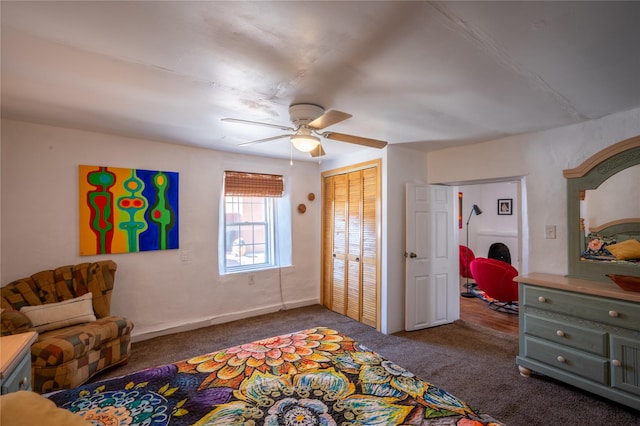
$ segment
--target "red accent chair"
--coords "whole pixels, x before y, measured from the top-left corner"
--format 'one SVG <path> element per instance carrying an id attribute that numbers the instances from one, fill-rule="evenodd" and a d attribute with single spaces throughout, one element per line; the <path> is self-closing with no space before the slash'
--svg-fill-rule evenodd
<path id="1" fill-rule="evenodd" d="M 504 261 L 488 258 L 475 258 L 470 265 L 470 269 L 478 288 L 484 291 L 486 296 L 495 300 L 489 303 L 497 308 L 503 308 L 508 309 L 508 306 L 518 302 L 518 284 L 512 280 L 518 275 L 518 271 L 512 266 Z"/>
<path id="2" fill-rule="evenodd" d="M 473 278 L 470 268 L 470 264 L 475 258 L 473 251 L 467 247 L 463 245 L 459 245 L 459 269 L 460 277 L 467 278 Z"/>

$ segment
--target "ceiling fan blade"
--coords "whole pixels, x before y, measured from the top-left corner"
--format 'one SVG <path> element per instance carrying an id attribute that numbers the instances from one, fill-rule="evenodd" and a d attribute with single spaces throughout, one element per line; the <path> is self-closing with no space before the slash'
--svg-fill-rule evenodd
<path id="1" fill-rule="evenodd" d="M 353 116 L 350 114 L 335 110 L 330 110 L 325 113 L 308 124 L 309 127 L 313 128 L 318 130 L 323 129 L 337 123 L 345 120 Z"/>
<path id="2" fill-rule="evenodd" d="M 286 126 L 285 126 L 274 124 L 245 120 L 232 118 L 222 118 L 221 121 L 231 122 L 245 124 L 256 125 L 274 128 L 276 128 L 287 131 L 293 131 L 296 129 Z"/>
<path id="3" fill-rule="evenodd" d="M 310 153 L 312 157 L 318 157 L 323 156 L 326 154 L 321 144 L 318 144 L 316 148 L 313 149 Z"/>
<path id="4" fill-rule="evenodd" d="M 351 143 L 379 149 L 384 148 L 388 142 L 379 140 L 367 138 L 340 133 L 330 132 L 326 132 L 321 135 L 328 139 L 336 140 Z"/>
<path id="5" fill-rule="evenodd" d="M 243 143 L 238 146 L 244 146 L 256 144 L 266 142 L 283 138 L 292 136 L 289 134 L 282 134 L 284 135 L 280 135 L 272 137 L 261 139 Z"/>

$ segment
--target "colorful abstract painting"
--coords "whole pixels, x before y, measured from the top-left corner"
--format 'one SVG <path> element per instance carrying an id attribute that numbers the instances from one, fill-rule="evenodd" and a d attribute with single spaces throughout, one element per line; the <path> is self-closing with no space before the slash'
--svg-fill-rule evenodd
<path id="1" fill-rule="evenodd" d="M 79 165 L 79 191 L 80 255 L 90 255 L 175 249 L 179 248 L 178 193 L 178 173 L 113 167 Z"/>

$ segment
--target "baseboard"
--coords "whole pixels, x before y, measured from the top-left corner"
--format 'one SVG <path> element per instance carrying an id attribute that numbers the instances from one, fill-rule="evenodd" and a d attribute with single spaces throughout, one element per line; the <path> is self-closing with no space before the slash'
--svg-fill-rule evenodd
<path id="1" fill-rule="evenodd" d="M 135 328 L 132 334 L 132 341 L 133 343 L 142 341 L 157 337 L 193 330 L 200 328 L 229 322 L 275 312 L 283 310 L 287 310 L 310 305 L 319 304 L 319 299 L 314 298 L 275 304 L 254 309 L 233 312 L 207 318 L 192 322 L 166 326 L 161 329 L 149 330 L 141 330 L 136 333 Z"/>

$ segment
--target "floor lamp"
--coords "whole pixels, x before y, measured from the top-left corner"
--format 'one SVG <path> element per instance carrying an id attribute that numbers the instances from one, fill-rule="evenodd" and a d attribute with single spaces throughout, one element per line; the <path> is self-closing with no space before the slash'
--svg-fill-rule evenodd
<path id="1" fill-rule="evenodd" d="M 469 281 L 469 276 L 470 271 L 469 266 L 469 248 L 468 244 L 469 240 L 469 224 L 471 217 L 474 213 L 478 215 L 482 214 L 482 210 L 475 204 L 474 204 L 470 213 L 468 219 L 466 223 L 466 241 L 465 260 L 467 273 L 466 274 L 466 282 L 465 286 L 467 291 L 461 293 L 461 297 L 469 297 L 467 298 L 475 297 L 475 294 L 470 292 Z"/>

